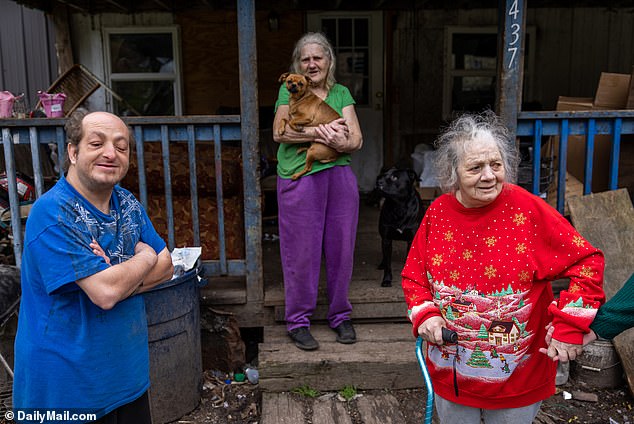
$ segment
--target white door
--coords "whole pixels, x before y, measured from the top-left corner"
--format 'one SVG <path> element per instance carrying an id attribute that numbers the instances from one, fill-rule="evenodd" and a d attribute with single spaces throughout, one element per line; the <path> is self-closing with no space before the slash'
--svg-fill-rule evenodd
<path id="1" fill-rule="evenodd" d="M 356 102 L 356 111 L 358 115 L 363 136 L 364 144 L 362 149 L 352 155 L 352 167 L 357 177 L 360 191 L 369 193 L 374 187 L 375 181 L 383 162 L 383 94 L 384 90 L 383 71 L 383 33 L 381 12 L 327 12 L 325 13 L 308 13 L 307 18 L 308 31 L 322 31 L 333 44 L 337 61 L 336 77 L 337 81 L 348 88 Z"/>

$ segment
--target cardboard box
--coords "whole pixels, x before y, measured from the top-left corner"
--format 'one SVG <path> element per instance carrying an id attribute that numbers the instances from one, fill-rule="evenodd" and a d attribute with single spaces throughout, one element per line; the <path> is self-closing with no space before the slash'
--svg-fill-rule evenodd
<path id="1" fill-rule="evenodd" d="M 612 110 L 624 109 L 628 106 L 634 108 L 634 66 L 632 75 L 601 72 L 600 80 L 594 98 L 559 96 L 556 111 Z M 609 169 L 612 135 L 595 135 L 595 139 L 592 175 L 592 183 L 591 188 L 592 192 L 599 192 L 607 190 L 609 185 Z M 580 182 L 584 180 L 586 147 L 586 137 L 570 135 L 568 139 L 567 162 L 567 171 L 576 180 Z M 542 158 L 551 159 L 554 172 L 556 176 L 558 164 L 559 137 L 551 137 L 550 141 L 555 157 L 548 157 L 542 149 Z"/>
<path id="2" fill-rule="evenodd" d="M 442 194 L 442 193 L 439 187 L 422 187 L 416 186 L 416 189 L 420 197 L 423 201 L 427 201 L 430 202 L 432 201 Z"/>
<path id="3" fill-rule="evenodd" d="M 619 74 L 602 72 L 600 78 L 593 103 L 593 106 L 602 109 L 625 109 L 628 102 L 628 96 L 630 88 L 631 76 L 630 74 Z"/>
<path id="4" fill-rule="evenodd" d="M 628 98 L 626 106 L 626 109 L 634 109 L 634 66 L 633 66 L 630 80 L 630 84 L 628 92 Z"/>
<path id="5" fill-rule="evenodd" d="M 577 196 L 583 196 L 583 186 L 582 182 L 577 179 L 569 173 L 566 174 L 565 191 L 564 216 L 569 215 L 569 211 L 567 201 L 569 198 Z M 557 193 L 558 181 L 556 175 L 555 178 L 548 190 L 546 200 L 548 204 L 555 208 L 557 207 Z"/>
<path id="6" fill-rule="evenodd" d="M 595 142 L 593 162 L 592 180 L 592 184 L 591 188 L 592 192 L 600 192 L 608 189 L 609 179 L 609 168 L 610 152 L 612 143 L 610 135 L 595 135 Z M 567 165 L 567 171 L 576 179 L 580 181 L 584 181 L 585 168 L 586 140 L 586 136 L 581 136 L 569 135 L 568 140 Z M 591 98 L 580 98 L 560 96 L 556 107 L 557 111 L 574 111 L 589 110 L 603 108 L 596 106 Z M 559 142 L 559 137 L 553 137 L 555 145 L 555 155 L 558 151 Z M 605 92 L 610 91 L 604 88 L 600 91 Z M 555 159 L 554 163 L 555 169 L 558 162 Z M 622 75 L 620 74 L 609 74 L 612 75 Z"/>
<path id="7" fill-rule="evenodd" d="M 568 111 L 587 110 L 591 110 L 593 107 L 593 103 L 594 99 L 586 97 L 575 97 L 559 96 L 556 106 L 556 111 Z"/>

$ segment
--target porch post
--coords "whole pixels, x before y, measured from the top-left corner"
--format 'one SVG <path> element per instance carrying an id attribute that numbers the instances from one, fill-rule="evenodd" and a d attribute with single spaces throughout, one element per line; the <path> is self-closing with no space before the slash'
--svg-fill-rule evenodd
<path id="1" fill-rule="evenodd" d="M 55 2 L 53 7 L 53 11 L 52 15 L 54 24 L 56 42 L 55 47 L 58 64 L 57 75 L 61 75 L 72 67 L 75 62 L 73 57 L 69 23 L 70 22 L 68 10 L 66 5 Z"/>
<path id="2" fill-rule="evenodd" d="M 521 109 L 523 74 L 526 16 L 525 12 L 527 0 L 498 0 L 498 53 L 497 76 L 497 101 L 496 110 L 514 137 L 516 133 L 518 113 Z"/>
<path id="3" fill-rule="evenodd" d="M 263 276 L 261 234 L 261 205 L 259 167 L 259 150 L 258 139 L 259 127 L 258 112 L 256 31 L 255 8 L 255 0 L 237 0 L 237 11 L 241 119 L 241 133 L 242 143 L 245 231 L 246 276 L 247 302 L 251 307 L 259 307 L 263 299 Z"/>

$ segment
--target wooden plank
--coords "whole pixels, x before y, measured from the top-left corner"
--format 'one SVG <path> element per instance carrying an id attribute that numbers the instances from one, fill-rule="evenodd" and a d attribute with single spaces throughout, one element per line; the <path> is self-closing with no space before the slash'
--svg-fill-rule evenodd
<path id="1" fill-rule="evenodd" d="M 550 40 L 546 43 L 536 43 L 537 40 L 530 40 L 531 48 L 539 47 L 535 56 L 534 69 L 539 75 L 539 70 L 547 67 L 551 71 L 552 78 L 538 78 L 535 74 L 528 76 L 532 84 L 531 91 L 535 94 L 531 96 L 523 92 L 524 99 L 528 101 L 539 99 L 544 110 L 555 110 L 558 96 L 576 92 L 570 88 L 573 84 L 577 87 L 577 81 L 569 79 L 570 69 L 569 61 L 551 59 L 559 56 L 562 51 L 569 51 L 572 43 L 570 26 L 561 23 L 571 22 L 572 9 L 562 8 L 533 8 L 529 2 L 527 21 L 533 25 L 539 22 L 539 39 Z M 593 95 L 591 87 L 587 92 L 588 96 Z M 597 83 L 593 81 L 592 88 Z"/>
<path id="2" fill-rule="evenodd" d="M 499 23 L 498 46 L 498 54 L 497 79 L 497 90 L 498 96 L 496 109 L 512 136 L 516 135 L 517 121 L 517 115 L 521 107 L 524 64 L 524 51 L 525 41 L 527 0 L 499 0 L 498 5 L 500 16 L 504 16 L 504 21 Z M 505 13 L 501 12 L 503 6 Z"/>
<path id="3" fill-rule="evenodd" d="M 366 270 L 359 270 L 359 272 L 374 272 L 375 278 L 368 279 L 368 278 L 361 279 L 353 275 L 349 291 L 349 298 L 352 303 L 379 303 L 396 301 L 405 304 L 403 292 L 400 283 L 400 269 L 395 266 L 393 267 L 394 279 L 392 287 L 380 287 L 383 271 L 377 270 L 373 267 L 365 265 Z M 266 306 L 279 306 L 284 304 L 284 291 L 281 284 L 275 287 L 267 287 L 264 302 Z M 325 286 L 325 281 L 320 284 L 318 295 L 318 304 L 327 304 L 327 300 Z"/>
<path id="4" fill-rule="evenodd" d="M 347 385 L 352 385 L 362 390 L 392 388 L 396 389 L 409 388 L 419 388 L 424 384 L 414 353 L 415 346 L 413 342 L 358 342 L 352 345 L 326 342 L 321 343 L 319 350 L 307 352 L 300 350 L 291 343 L 261 344 L 259 350 L 260 387 L 268 391 L 287 391 L 302 385 L 307 385 L 315 389 L 325 391 L 339 390 Z"/>
<path id="5" fill-rule="evenodd" d="M 55 42 L 58 64 L 57 74 L 60 75 L 70 69 L 75 63 L 73 56 L 73 52 L 70 31 L 70 21 L 67 7 L 56 2 L 52 14 L 55 32 Z"/>
<path id="6" fill-rule="evenodd" d="M 295 424 L 304 422 L 303 406 L 300 402 L 296 401 L 287 393 L 263 393 L 262 398 L 262 409 L 261 424 Z"/>
<path id="7" fill-rule="evenodd" d="M 181 29 L 182 58 L 197 58 L 183 61 L 184 88 L 186 107 L 185 114 L 203 114 L 216 113 L 223 108 L 237 108 L 239 104 L 237 94 L 240 89 L 240 82 L 237 76 L 231 81 L 225 77 L 230 73 L 237 74 L 238 62 L 238 30 L 236 12 L 232 10 L 211 10 L 215 8 L 189 8 L 173 15 L 168 14 Z M 280 18 L 283 23 L 283 30 L 275 31 L 263 30 L 262 25 L 267 25 L 269 10 L 256 10 L 257 40 L 258 46 L 266 46 L 266 54 L 258 54 L 258 96 L 260 106 L 270 106 L 270 112 L 263 114 L 263 120 L 272 125 L 273 118 L 272 107 L 277 97 L 279 86 L 277 80 L 280 74 L 287 71 L 294 43 L 304 32 L 304 12 L 300 10 L 285 10 Z M 218 50 L 212 55 L 208 54 L 206 48 L 210 40 L 217 40 Z"/>
<path id="8" fill-rule="evenodd" d="M 332 397 L 328 397 L 326 398 L 319 398 L 314 401 L 313 406 L 312 424 L 352 424 L 352 421 L 343 403 Z"/>
<path id="9" fill-rule="evenodd" d="M 634 269 L 634 210 L 631 200 L 626 189 L 593 194 L 586 196 L 570 199 L 568 203 L 572 222 L 575 227 L 592 245 L 601 249 L 604 253 L 606 262 L 604 280 L 604 289 L 609 300 L 623 285 Z M 613 341 L 614 346 L 620 356 L 630 389 L 634 394 L 634 329 L 630 329 L 617 337 Z"/>
<path id="10" fill-rule="evenodd" d="M 412 331 L 412 325 L 408 323 L 389 324 L 383 323 L 377 323 L 375 324 L 360 324 L 355 326 L 358 341 L 362 342 L 388 342 L 401 341 L 414 343 Z M 285 325 L 264 326 L 264 343 L 283 343 L 290 342 Z M 336 333 L 325 324 L 319 324 L 317 325 L 311 325 L 311 332 L 318 341 L 324 340 L 331 341 L 335 340 Z"/>
<path id="11" fill-rule="evenodd" d="M 201 307 L 204 306 L 219 310 L 226 313 L 231 313 L 235 315 L 238 321 L 239 327 L 262 327 L 266 324 L 269 324 L 273 321 L 267 313 L 268 311 L 263 307 L 262 303 L 252 302 L 247 302 L 249 303 L 230 305 L 232 304 L 212 305 L 201 303 Z"/>
<path id="12" fill-rule="evenodd" d="M 631 75 L 631 79 L 626 108 L 627 109 L 634 109 L 634 67 L 633 65 Z"/>
<path id="13" fill-rule="evenodd" d="M 362 422 L 366 424 L 405 424 L 406 422 L 404 417 L 400 410 L 398 401 L 392 394 L 382 394 L 378 395 L 369 395 L 363 396 L 357 399 L 357 406 L 360 413 Z"/>
<path id="14" fill-rule="evenodd" d="M 572 82 L 571 89 L 575 91 L 575 96 L 587 96 L 586 92 L 577 91 L 582 87 L 589 89 L 596 87 L 600 73 L 605 70 L 606 63 L 610 42 L 611 14 L 604 10 L 593 8 L 573 8 L 571 12 L 571 19 L 570 30 L 572 37 L 572 42 L 570 48 L 570 72 L 565 76 Z M 598 31 L 587 31 L 588 25 L 592 25 Z"/>
<path id="15" fill-rule="evenodd" d="M 592 194 L 585 196 L 568 199 L 572 223 L 579 232 L 585 238 L 594 246 L 599 248 L 603 251 L 606 260 L 604 289 L 608 298 L 612 297 L 629 277 L 634 269 L 634 222 L 634 209 L 626 188 L 618 190 Z"/>
<path id="16" fill-rule="evenodd" d="M 201 287 L 200 290 L 201 301 L 203 304 L 214 305 L 238 305 L 247 303 L 247 298 L 245 286 L 245 282 L 243 277 L 219 277 L 217 278 L 210 278 L 205 286 Z"/>
<path id="17" fill-rule="evenodd" d="M 400 302 L 380 303 L 359 303 L 356 301 L 352 301 L 353 305 L 353 309 L 350 316 L 352 320 L 378 320 L 407 321 L 406 309 L 406 305 L 404 301 Z M 328 305 L 318 305 L 311 318 L 312 321 L 323 321 L 327 319 Z M 282 323 L 285 319 L 285 315 L 284 306 L 275 306 L 275 320 Z"/>
<path id="18" fill-rule="evenodd" d="M 247 270 L 246 276 L 247 280 L 246 290 L 248 302 L 262 302 L 264 297 L 262 257 L 261 193 L 259 183 L 259 175 L 254 172 L 243 172 L 245 236 L 245 250 Z M 255 0 L 246 0 L 237 2 L 239 69 L 240 81 L 257 81 L 257 63 L 255 5 Z M 258 94 L 257 85 L 247 84 L 242 84 L 240 89 L 242 151 L 242 164 L 244 170 L 258 169 L 260 158 L 258 148 Z"/>

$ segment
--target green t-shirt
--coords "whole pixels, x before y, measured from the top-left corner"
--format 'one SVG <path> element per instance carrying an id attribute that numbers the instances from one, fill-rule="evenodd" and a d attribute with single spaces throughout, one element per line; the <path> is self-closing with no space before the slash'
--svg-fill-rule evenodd
<path id="1" fill-rule="evenodd" d="M 310 143 L 280 143 L 277 154 L 277 173 L 282 178 L 291 178 L 291 176 L 304 168 L 306 160 L 306 152 L 297 154 L 297 149 L 301 147 L 306 147 Z M 335 84 L 330 90 L 325 101 L 329 105 L 341 115 L 344 107 L 355 104 L 355 102 L 347 88 L 339 84 Z M 314 162 L 311 170 L 307 175 L 335 166 L 349 165 L 351 162 L 351 156 L 347 153 L 340 153 L 336 161 L 328 163 Z M 289 105 L 289 93 L 285 84 L 281 84 L 279 91 L 278 98 L 275 105 L 275 110 L 281 105 Z"/>

